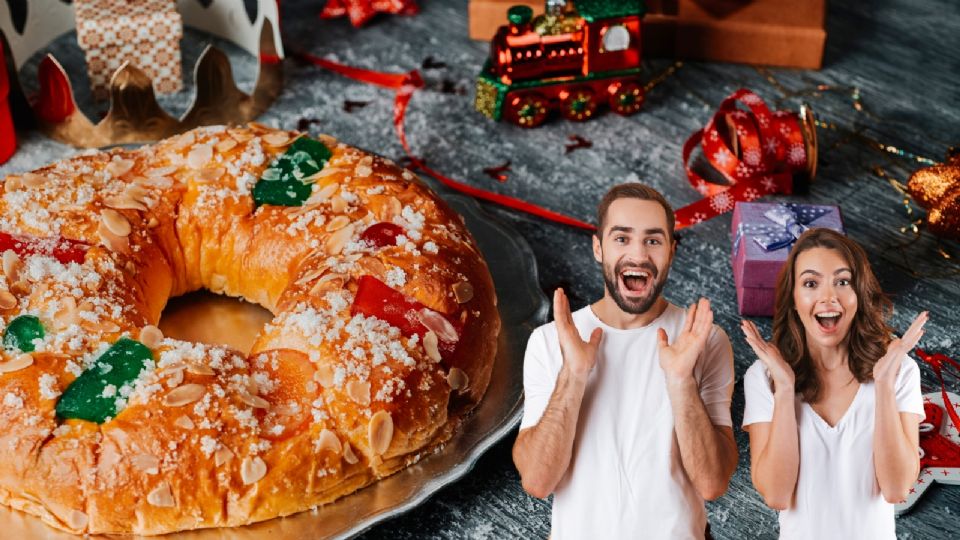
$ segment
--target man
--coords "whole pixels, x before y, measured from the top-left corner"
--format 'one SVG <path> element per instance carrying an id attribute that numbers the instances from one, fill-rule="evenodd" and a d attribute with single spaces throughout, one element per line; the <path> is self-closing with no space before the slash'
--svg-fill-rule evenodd
<path id="1" fill-rule="evenodd" d="M 704 502 L 723 495 L 738 461 L 730 411 L 734 375 L 731 346 L 725 333 L 714 324 L 709 301 L 702 299 L 685 310 L 667 302 L 661 295 L 676 249 L 673 210 L 660 193 L 648 186 L 634 183 L 615 186 L 605 195 L 598 208 L 599 229 L 593 239 L 594 257 L 602 266 L 606 292 L 601 300 L 572 314 L 565 294 L 558 288 L 553 298 L 555 322 L 536 329 L 528 342 L 524 367 L 525 411 L 513 454 L 525 491 L 542 499 L 553 493 L 552 540 L 614 538 L 675 539 L 704 538 L 706 523 Z"/>

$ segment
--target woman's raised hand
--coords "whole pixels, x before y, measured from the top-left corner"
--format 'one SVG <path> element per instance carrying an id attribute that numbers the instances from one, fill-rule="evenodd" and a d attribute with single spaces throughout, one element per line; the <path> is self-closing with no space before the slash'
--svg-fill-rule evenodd
<path id="1" fill-rule="evenodd" d="M 795 380 L 795 375 L 791 367 L 783 358 L 778 348 L 773 344 L 764 339 L 755 325 L 750 320 L 743 320 L 740 325 L 748 343 L 765 366 L 774 384 L 775 391 L 786 390 L 793 391 Z"/>
<path id="2" fill-rule="evenodd" d="M 887 353 L 878 360 L 873 369 L 873 377 L 876 384 L 894 387 L 895 383 L 903 357 L 915 348 L 924 332 L 923 327 L 929 318 L 929 313 L 925 311 L 917 315 L 911 325 L 901 337 L 892 340 L 887 347 Z"/>

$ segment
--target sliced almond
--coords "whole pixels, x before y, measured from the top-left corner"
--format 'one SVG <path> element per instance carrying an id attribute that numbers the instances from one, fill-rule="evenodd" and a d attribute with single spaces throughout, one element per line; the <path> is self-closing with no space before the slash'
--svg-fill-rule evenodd
<path id="1" fill-rule="evenodd" d="M 356 464 L 359 460 L 355 454 L 349 442 L 343 444 L 343 456 L 345 461 L 349 464 Z"/>
<path id="2" fill-rule="evenodd" d="M 108 208 L 101 210 L 100 214 L 102 222 L 110 232 L 117 236 L 124 237 L 128 236 L 131 232 L 131 227 L 129 221 L 119 212 Z"/>
<path id="3" fill-rule="evenodd" d="M 175 166 L 165 166 L 163 167 L 153 168 L 145 172 L 146 176 L 155 178 L 160 177 L 166 177 L 174 173 L 179 169 Z"/>
<path id="4" fill-rule="evenodd" d="M 469 377 L 464 371 L 453 366 L 448 373 L 446 379 L 451 388 L 462 393 L 468 388 L 469 382 Z"/>
<path id="5" fill-rule="evenodd" d="M 313 377 L 315 381 L 325 388 L 329 387 L 333 385 L 334 371 L 330 365 L 326 364 L 323 364 L 317 367 Z"/>
<path id="6" fill-rule="evenodd" d="M 337 213 L 341 213 L 345 211 L 349 205 L 348 205 L 347 201 L 338 195 L 336 195 L 330 198 L 330 203 L 332 212 Z"/>
<path id="7" fill-rule="evenodd" d="M 250 394 L 250 393 L 241 391 L 238 394 L 239 399 L 246 404 L 254 408 L 269 409 L 271 404 L 266 400 L 259 396 Z"/>
<path id="8" fill-rule="evenodd" d="M 251 121 L 247 123 L 247 127 L 256 133 L 262 133 L 275 132 L 275 129 L 258 122 Z"/>
<path id="9" fill-rule="evenodd" d="M 16 296 L 6 290 L 0 290 L 0 310 L 5 310 L 12 309 L 16 307 L 18 303 Z"/>
<path id="10" fill-rule="evenodd" d="M 132 170 L 135 164 L 134 160 L 124 159 L 110 161 L 104 169 L 114 177 L 120 177 Z"/>
<path id="11" fill-rule="evenodd" d="M 23 185 L 29 188 L 36 188 L 40 187 L 48 181 L 45 176 L 35 173 L 29 172 L 23 174 L 21 178 Z"/>
<path id="12" fill-rule="evenodd" d="M 340 254 L 347 243 L 352 238 L 354 230 L 354 224 L 351 223 L 343 228 L 336 231 L 328 237 L 325 243 L 326 252 L 331 255 L 335 255 Z"/>
<path id="13" fill-rule="evenodd" d="M 87 514 L 79 510 L 70 510 L 66 517 L 67 524 L 75 531 L 81 531 L 86 528 L 86 527 L 89 522 L 89 518 Z"/>
<path id="14" fill-rule="evenodd" d="M 184 379 L 184 370 L 182 364 L 179 369 L 173 370 L 167 370 L 170 374 L 166 382 L 166 383 L 169 388 L 175 388 L 181 385 Z"/>
<path id="15" fill-rule="evenodd" d="M 162 331 L 157 326 L 151 325 L 147 325 L 140 330 L 139 337 L 139 341 L 147 347 L 154 350 L 164 338 Z"/>
<path id="16" fill-rule="evenodd" d="M 31 366 L 34 362 L 33 356 L 29 353 L 23 353 L 6 362 L 0 362 L 0 373 L 6 373 L 18 371 Z"/>
<path id="17" fill-rule="evenodd" d="M 326 292 L 340 289 L 346 281 L 346 276 L 339 274 L 327 274 L 319 278 L 309 292 L 310 296 L 318 296 Z"/>
<path id="18" fill-rule="evenodd" d="M 169 188 L 174 184 L 174 180 L 167 176 L 158 176 L 154 177 L 140 178 L 137 183 L 140 185 L 148 187 L 161 189 L 165 190 Z"/>
<path id="19" fill-rule="evenodd" d="M 249 141 L 255 136 L 250 130 L 246 129 L 240 129 L 236 130 L 231 130 L 229 133 L 230 137 L 237 141 L 240 145 Z"/>
<path id="20" fill-rule="evenodd" d="M 151 491 L 147 496 L 148 503 L 156 507 L 174 507 L 174 501 L 170 486 L 167 482 L 161 482 L 158 486 Z"/>
<path id="21" fill-rule="evenodd" d="M 119 210 L 131 210 L 146 211 L 148 210 L 147 206 L 142 203 L 135 200 L 129 196 L 124 194 L 106 199 L 104 200 L 104 204 L 109 208 Z"/>
<path id="22" fill-rule="evenodd" d="M 186 371 L 192 374 L 198 375 L 209 376 L 215 375 L 215 370 L 211 366 L 204 364 L 191 363 L 186 364 Z"/>
<path id="23" fill-rule="evenodd" d="M 402 215 L 402 205 L 400 201 L 394 196 L 392 196 L 387 199 L 387 203 L 385 207 L 384 206 L 385 214 L 383 217 L 383 221 L 392 221 L 393 218 Z"/>
<path id="24" fill-rule="evenodd" d="M 186 164 L 191 168 L 197 170 L 201 169 L 208 165 L 212 159 L 213 155 L 213 148 L 208 144 L 201 144 L 191 149 L 186 158 Z"/>
<path id="25" fill-rule="evenodd" d="M 321 134 L 316 137 L 316 139 L 320 140 L 323 144 L 329 148 L 334 148 L 338 143 L 337 139 L 332 136 L 325 134 Z"/>
<path id="26" fill-rule="evenodd" d="M 206 391 L 205 386 L 198 384 L 192 383 L 179 386 L 166 394 L 163 400 L 164 405 L 170 407 L 180 407 L 197 401 L 203 397 Z"/>
<path id="27" fill-rule="evenodd" d="M 215 465 L 219 467 L 228 461 L 233 458 L 234 454 L 228 447 L 222 447 L 216 451 L 214 455 Z"/>
<path id="28" fill-rule="evenodd" d="M 15 176 L 11 175 L 6 178 L 3 183 L 5 191 L 10 192 L 19 190 L 23 185 L 23 181 L 21 176 Z"/>
<path id="29" fill-rule="evenodd" d="M 199 171 L 197 177 L 199 181 L 204 182 L 213 182 L 220 179 L 224 174 L 226 170 L 222 167 L 205 167 Z"/>
<path id="30" fill-rule="evenodd" d="M 232 138 L 228 138 L 230 139 L 225 139 L 219 142 L 215 145 L 215 148 L 218 152 L 223 153 L 227 152 L 237 146 L 238 144 L 236 140 Z"/>
<path id="31" fill-rule="evenodd" d="M 263 460 L 257 456 L 248 456 L 242 461 L 240 470 L 243 483 L 247 485 L 255 483 L 264 477 L 267 471 L 267 466 Z"/>
<path id="32" fill-rule="evenodd" d="M 196 135 L 193 131 L 188 131 L 173 140 L 171 144 L 171 148 L 175 150 L 180 150 L 188 146 L 193 144 L 196 140 Z"/>
<path id="33" fill-rule="evenodd" d="M 275 147 L 281 147 L 286 145 L 291 142 L 291 138 L 288 133 L 280 131 L 282 132 L 275 132 L 269 133 L 263 136 L 262 139 L 267 145 Z"/>
<path id="34" fill-rule="evenodd" d="M 341 454 L 342 450 L 343 450 L 341 442 L 334 432 L 329 429 L 323 429 L 320 434 L 315 444 L 315 448 L 318 450 L 329 450 L 336 454 Z"/>
<path id="35" fill-rule="evenodd" d="M 367 256 L 360 259 L 358 263 L 365 271 L 368 274 L 375 276 L 381 276 L 386 273 L 386 266 L 378 258 Z"/>
<path id="36" fill-rule="evenodd" d="M 461 304 L 468 302 L 473 298 L 474 294 L 473 286 L 468 282 L 462 281 L 453 285 L 452 289 L 457 302 Z"/>
<path id="37" fill-rule="evenodd" d="M 325 228 L 326 232 L 334 232 L 343 228 L 351 223 L 351 219 L 344 215 L 338 215 L 328 222 Z"/>
<path id="38" fill-rule="evenodd" d="M 111 232 L 102 220 L 98 227 L 97 232 L 99 236 L 101 244 L 114 252 L 130 255 L 130 250 L 128 237 L 124 236 L 119 236 Z"/>
<path id="39" fill-rule="evenodd" d="M 174 424 L 179 427 L 188 430 L 192 430 L 196 427 L 194 422 L 187 416 L 180 416 L 175 420 Z"/>
<path id="40" fill-rule="evenodd" d="M 3 252 L 2 259 L 2 268 L 8 282 L 14 282 L 19 280 L 19 275 L 22 268 L 22 262 L 20 256 L 15 251 L 8 249 Z"/>
<path id="41" fill-rule="evenodd" d="M 366 381 L 354 381 L 349 382 L 346 386 L 346 390 L 349 397 L 355 402 L 361 405 L 369 405 L 370 401 L 370 383 Z"/>
<path id="42" fill-rule="evenodd" d="M 389 447 L 393 437 L 394 426 L 392 418 L 389 412 L 381 410 L 374 414 L 369 423 L 368 428 L 368 437 L 370 448 L 375 455 L 381 455 L 386 452 Z"/>
<path id="43" fill-rule="evenodd" d="M 428 308 L 422 308 L 418 313 L 418 320 L 428 329 L 436 333 L 437 337 L 444 342 L 455 343 L 460 339 L 456 330 L 453 326 L 444 316 L 437 312 Z"/>
<path id="44" fill-rule="evenodd" d="M 136 454 L 131 457 L 131 463 L 134 468 L 147 474 L 158 474 L 160 465 L 160 459 L 154 455 L 146 454 Z"/>
<path id="45" fill-rule="evenodd" d="M 345 170 L 340 168 L 334 167 L 326 166 L 314 174 L 313 174 L 304 178 L 303 181 L 307 183 L 314 182 L 318 180 L 335 174 L 344 172 Z M 329 193 L 322 199 L 324 200 L 333 193 Z"/>
<path id="46" fill-rule="evenodd" d="M 307 203 L 314 204 L 326 201 L 336 193 L 341 186 L 336 182 L 332 182 L 325 185 L 316 191 L 308 198 Z"/>
<path id="47" fill-rule="evenodd" d="M 441 357 L 438 346 L 439 344 L 437 335 L 432 331 L 427 331 L 423 338 L 423 345 L 429 359 L 435 363 L 439 363 L 441 361 Z"/>
<path id="48" fill-rule="evenodd" d="M 330 269 L 324 265 L 323 267 L 315 268 L 311 270 L 306 273 L 300 278 L 296 282 L 297 285 L 304 285 L 318 278 Z"/>

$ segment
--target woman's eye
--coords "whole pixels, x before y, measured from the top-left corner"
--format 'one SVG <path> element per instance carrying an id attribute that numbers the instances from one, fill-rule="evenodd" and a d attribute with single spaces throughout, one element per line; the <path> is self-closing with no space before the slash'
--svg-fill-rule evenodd
<path id="1" fill-rule="evenodd" d="M 837 280 L 837 285 L 840 286 L 849 286 L 850 284 L 850 280 L 846 278 L 841 278 Z"/>
<path id="2" fill-rule="evenodd" d="M 802 284 L 803 287 L 808 288 L 813 288 L 817 285 L 816 281 L 812 280 L 805 280 Z"/>

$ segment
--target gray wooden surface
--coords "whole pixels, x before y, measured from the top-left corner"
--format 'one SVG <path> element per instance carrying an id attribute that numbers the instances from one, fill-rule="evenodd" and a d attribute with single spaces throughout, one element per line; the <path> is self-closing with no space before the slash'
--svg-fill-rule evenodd
<path id="1" fill-rule="evenodd" d="M 644 111 L 628 119 L 609 113 L 582 125 L 558 120 L 533 132 L 489 121 L 472 110 L 473 81 L 489 45 L 466 39 L 466 1 L 421 0 L 422 13 L 414 17 L 380 17 L 365 29 L 355 30 L 345 21 L 321 21 L 315 18 L 322 1 L 283 2 L 285 38 L 295 47 L 354 65 L 382 70 L 407 71 L 431 56 L 446 67 L 423 70 L 429 87 L 413 97 L 406 126 L 413 150 L 436 169 L 477 186 L 522 198 L 591 221 L 598 198 L 615 182 L 638 179 L 659 188 L 677 208 L 698 198 L 683 178 L 679 150 L 686 136 L 704 124 L 723 96 L 744 85 L 778 106 L 795 110 L 802 99 L 792 94 L 822 85 L 859 88 L 866 113 L 853 109 L 850 90 L 805 95 L 823 121 L 836 125 L 840 130 L 820 129 L 821 169 L 809 193 L 789 200 L 842 206 L 849 234 L 865 246 L 886 290 L 893 295 L 896 307 L 892 325 L 902 330 L 921 309 L 933 314 L 921 346 L 959 358 L 960 246 L 924 235 L 914 243 L 898 229 L 909 222 L 896 191 L 871 171 L 878 165 L 903 182 L 917 163 L 876 150 L 871 139 L 939 160 L 960 137 L 960 4 L 954 0 L 834 2 L 829 6 L 827 47 L 824 70 L 759 69 L 740 65 L 690 62 L 650 92 Z M 510 456 L 513 435 L 493 448 L 465 479 L 439 492 L 420 508 L 369 530 L 362 538 L 544 538 L 549 534 L 550 504 L 524 494 Z M 398 160 L 403 155 L 392 129 L 392 94 L 287 60 L 285 92 L 261 121 L 293 129 L 303 117 L 317 120 L 310 128 Z M 754 359 L 739 332 L 730 262 L 729 215 L 685 231 L 665 294 L 673 303 L 689 303 L 702 294 L 713 301 L 718 323 L 732 336 L 738 377 L 732 410 L 735 424 L 743 417 L 742 375 Z M 522 233 L 536 252 L 543 289 L 565 286 L 576 309 L 602 295 L 602 280 L 585 233 L 488 206 L 490 211 Z M 776 538 L 776 517 L 750 485 L 747 436 L 737 427 L 741 464 L 725 496 L 706 506 L 717 539 Z M 899 538 L 956 538 L 960 532 L 960 487 L 934 486 L 898 524 Z M 35 134 L 23 133 L 21 150 L 0 173 L 27 170 L 75 152 Z M 510 179 L 500 185 L 481 170 L 511 160 Z M 573 133 L 593 141 L 593 147 L 564 155 L 564 145 Z M 250 88 L 252 63 L 232 53 L 238 78 Z M 671 64 L 670 60 L 655 59 L 644 62 L 648 79 Z M 81 56 L 66 64 L 77 88 L 83 78 Z M 370 102 L 348 114 L 343 110 L 343 100 Z M 953 264 L 936 254 L 938 246 L 955 255 Z M 200 49 L 185 42 L 188 58 Z M 935 378 L 925 369 L 924 382 L 931 386 Z M 760 319 L 761 328 L 769 335 L 769 320 Z M 183 100 L 164 100 L 174 108 Z"/>

